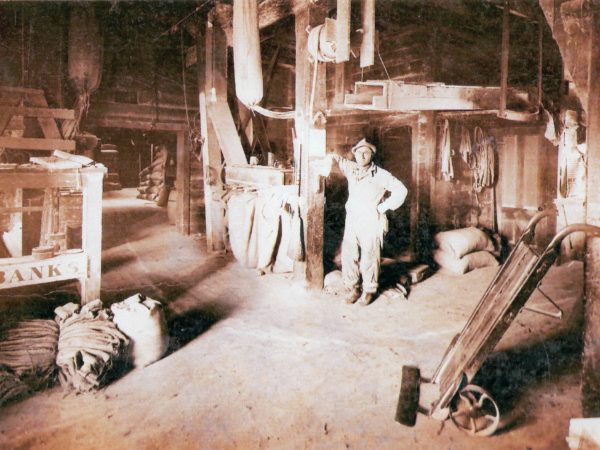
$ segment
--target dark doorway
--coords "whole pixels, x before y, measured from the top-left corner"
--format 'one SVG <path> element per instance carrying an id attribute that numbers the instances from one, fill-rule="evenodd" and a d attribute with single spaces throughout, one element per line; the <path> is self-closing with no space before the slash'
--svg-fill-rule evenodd
<path id="1" fill-rule="evenodd" d="M 176 152 L 176 133 L 159 131 L 148 131 L 129 129 L 101 128 L 94 131 L 101 140 L 102 144 L 114 144 L 118 150 L 118 169 L 121 186 L 128 188 L 138 186 L 140 181 L 139 174 L 143 168 L 147 166 L 152 162 L 153 152 L 157 145 L 166 145 L 167 149 L 174 160 Z"/>
<path id="2" fill-rule="evenodd" d="M 393 175 L 402 181 L 410 193 L 412 176 L 412 131 L 410 125 L 391 128 L 382 128 L 379 132 L 379 160 L 381 165 Z M 409 249 L 410 245 L 410 194 L 403 205 L 395 211 L 388 212 L 389 230 L 384 243 L 383 255 L 388 257 L 397 258 Z"/>

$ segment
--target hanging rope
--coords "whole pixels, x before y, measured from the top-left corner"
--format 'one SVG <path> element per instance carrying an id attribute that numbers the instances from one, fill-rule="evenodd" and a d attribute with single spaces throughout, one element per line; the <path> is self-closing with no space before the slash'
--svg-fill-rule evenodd
<path id="1" fill-rule="evenodd" d="M 471 157 L 472 149 L 472 144 L 470 135 L 470 131 L 464 126 L 461 126 L 461 141 L 459 149 L 460 156 L 465 163 L 468 164 Z"/>
<path id="2" fill-rule="evenodd" d="M 440 143 L 441 172 L 442 179 L 446 181 L 450 181 L 454 178 L 454 174 L 452 158 L 452 154 L 450 138 L 450 133 L 449 120 L 445 119 L 443 127 L 442 136 Z"/>
<path id="3" fill-rule="evenodd" d="M 276 111 L 270 110 L 259 105 L 256 104 L 251 106 L 251 110 L 258 113 L 270 118 L 277 119 L 293 119 L 295 116 L 295 111 Z"/>
<path id="4" fill-rule="evenodd" d="M 468 162 L 471 169 L 473 178 L 473 188 L 475 192 L 480 193 L 484 188 L 493 186 L 495 182 L 495 155 L 496 147 L 495 140 L 492 135 L 486 137 L 483 131 L 480 127 L 476 127 L 474 133 L 474 138 L 475 142 L 472 148 L 471 160 Z"/>

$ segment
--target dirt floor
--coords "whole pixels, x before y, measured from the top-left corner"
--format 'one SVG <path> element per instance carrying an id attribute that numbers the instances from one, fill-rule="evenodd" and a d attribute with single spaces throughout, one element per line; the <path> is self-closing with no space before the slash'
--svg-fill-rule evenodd
<path id="1" fill-rule="evenodd" d="M 207 255 L 203 238 L 179 236 L 167 220 L 166 211 L 148 202 L 126 200 L 129 190 L 107 194 L 104 211 L 102 300 L 108 305 L 139 291 L 166 303 L 171 341 L 169 355 L 146 368 L 132 370 L 97 393 L 82 395 L 68 394 L 58 386 L 0 410 L 0 448 L 92 449 L 173 448 L 230 449 L 236 448 L 333 449 L 565 449 L 570 417 L 580 417 L 580 328 L 582 285 L 582 265 L 574 262 L 553 268 L 542 284 L 545 291 L 563 307 L 566 318 L 561 322 L 524 310 L 474 380 L 493 394 L 503 412 L 500 432 L 490 438 L 468 437 L 449 422 L 439 422 L 420 414 L 415 428 L 404 427 L 394 421 L 402 365 L 418 365 L 424 376 L 431 376 L 453 336 L 458 333 L 497 269 L 481 269 L 460 277 L 437 274 L 412 288 L 408 301 L 381 299 L 367 307 L 345 305 L 338 296 L 308 291 L 289 274 L 258 276 L 255 271 L 241 267 L 230 255 Z M 77 297 L 61 286 L 48 295 L 14 295 L 1 299 L 2 314 L 49 315 L 55 306 Z M 545 307 L 538 293 L 529 301 Z"/>

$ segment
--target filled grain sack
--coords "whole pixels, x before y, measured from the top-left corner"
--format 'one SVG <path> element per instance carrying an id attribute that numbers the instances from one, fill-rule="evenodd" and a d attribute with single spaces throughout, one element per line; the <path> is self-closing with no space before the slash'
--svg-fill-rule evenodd
<path id="1" fill-rule="evenodd" d="M 468 254 L 460 258 L 455 258 L 453 254 L 439 249 L 433 252 L 433 259 L 440 267 L 444 272 L 457 275 L 461 275 L 473 270 L 480 268 L 494 266 L 498 266 L 498 262 L 494 256 L 487 251 L 479 251 Z"/>
<path id="2" fill-rule="evenodd" d="M 493 242 L 485 232 L 475 227 L 464 228 L 437 233 L 434 238 L 435 242 L 440 250 L 444 251 L 456 258 L 460 258 L 469 253 L 482 250 L 490 251 L 494 251 L 494 246 Z"/>
<path id="3" fill-rule="evenodd" d="M 146 297 L 141 294 L 136 294 L 119 303 L 113 304 L 111 310 L 114 316 L 113 320 L 119 329 L 128 337 L 130 341 L 127 353 L 127 357 L 135 367 L 144 367 L 160 359 L 167 351 L 169 339 L 164 312 L 160 302 Z"/>
<path id="4" fill-rule="evenodd" d="M 246 267 L 256 267 L 257 261 L 257 255 L 249 250 L 249 245 L 253 229 L 254 218 L 256 202 L 256 195 L 252 193 L 240 193 L 242 194 L 232 195 L 227 204 L 227 211 L 229 238 L 231 248 L 234 255 L 238 262 Z"/>
<path id="5" fill-rule="evenodd" d="M 467 260 L 467 271 L 475 270 L 475 269 L 494 266 L 498 266 L 499 264 L 495 257 L 487 251 L 477 251 L 464 256 L 462 259 Z"/>
<path id="6" fill-rule="evenodd" d="M 296 233 L 300 233 L 296 226 L 298 222 L 294 219 L 296 213 L 293 207 L 289 206 L 285 195 L 277 192 L 264 192 L 260 193 L 243 193 L 232 195 L 227 204 L 227 216 L 230 246 L 234 255 L 238 262 L 246 267 L 258 269 L 262 271 L 288 272 L 293 270 L 293 261 L 299 252 L 297 244 Z M 293 247 L 294 252 L 288 251 Z"/>
<path id="7" fill-rule="evenodd" d="M 448 273 L 457 275 L 461 275 L 467 272 L 468 268 L 468 261 L 463 258 L 456 258 L 454 254 L 440 249 L 438 249 L 433 251 L 433 257 L 434 261 L 438 264 L 443 271 Z"/>

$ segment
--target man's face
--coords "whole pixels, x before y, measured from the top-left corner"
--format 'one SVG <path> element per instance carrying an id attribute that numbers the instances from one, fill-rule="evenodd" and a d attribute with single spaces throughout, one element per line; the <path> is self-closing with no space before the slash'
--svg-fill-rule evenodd
<path id="1" fill-rule="evenodd" d="M 368 166 L 371 162 L 372 161 L 373 153 L 368 147 L 361 147 L 357 149 L 356 148 L 355 154 L 354 152 L 356 162 L 359 166 L 364 167 Z"/>

